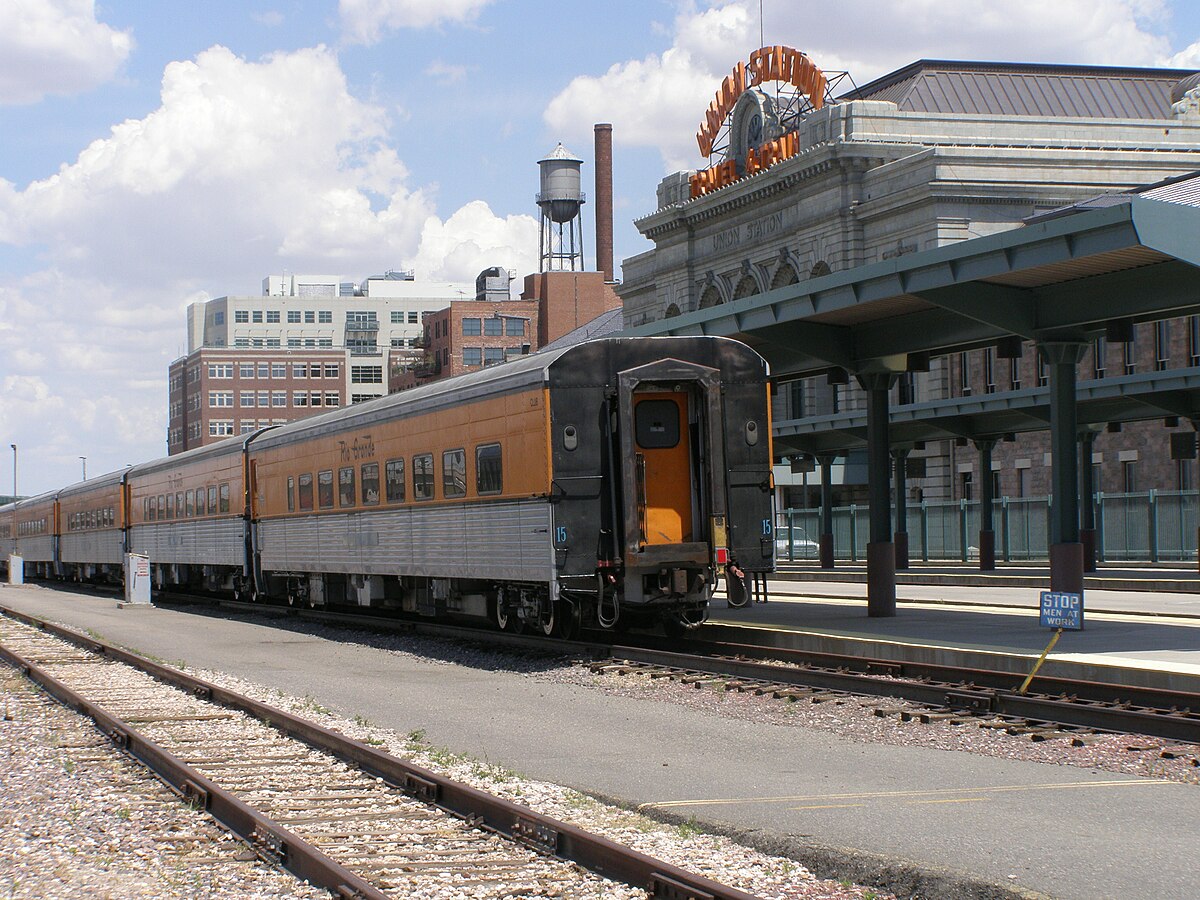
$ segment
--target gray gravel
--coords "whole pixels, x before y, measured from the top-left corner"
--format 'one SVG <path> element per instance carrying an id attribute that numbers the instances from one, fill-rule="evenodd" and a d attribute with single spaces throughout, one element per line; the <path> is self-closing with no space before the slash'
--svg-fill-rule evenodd
<path id="1" fill-rule="evenodd" d="M 1069 737 L 1037 741 L 1022 735 L 1009 735 L 1003 729 L 980 727 L 996 719 L 972 719 L 961 725 L 938 722 L 901 721 L 901 712 L 916 714 L 929 711 L 925 707 L 897 699 L 866 697 L 816 703 L 806 700 L 791 702 L 766 696 L 724 690 L 722 683 L 699 688 L 637 674 L 594 673 L 586 666 L 561 657 L 515 653 L 494 648 L 410 635 L 394 635 L 300 622 L 283 623 L 275 617 L 271 625 L 337 641 L 350 641 L 423 661 L 521 674 L 531 679 L 578 686 L 625 698 L 673 702 L 701 713 L 753 722 L 820 730 L 868 743 L 962 751 L 997 758 L 1031 761 L 1200 784 L 1200 768 L 1192 763 L 1200 748 L 1184 747 L 1194 753 L 1170 760 L 1159 756 L 1163 748 L 1175 746 L 1163 739 L 1125 735 L 1084 736 L 1084 746 L 1073 746 Z M 876 716 L 877 707 L 895 711 L 891 716 Z"/>
<path id="2" fill-rule="evenodd" d="M 301 883 L 288 874 L 262 864 L 207 815 L 192 810 L 139 765 L 113 750 L 91 722 L 54 702 L 6 665 L 0 665 L 0 772 L 0 898 L 55 898 L 59 900 L 115 898 L 243 898 L 247 900 L 328 898 L 328 893 Z"/>
<path id="3" fill-rule="evenodd" d="M 55 704 L 6 667 L 0 666 L 0 700 L 7 712 L 0 733 L 0 770 L 5 771 L 5 790 L 0 801 L 0 897 L 150 897 L 170 900 L 199 897 L 321 897 L 325 894 L 255 862 L 238 861 L 250 854 L 205 815 L 191 811 L 153 777 L 112 749 L 88 721 Z M 692 871 L 771 900 L 842 900 L 889 897 L 844 881 L 819 880 L 795 861 L 750 850 L 723 836 L 707 834 L 689 823 L 672 826 L 608 805 L 570 789 L 526 779 L 500 767 L 430 746 L 421 733 L 396 734 L 365 721 L 340 719 L 308 698 L 294 697 L 218 673 L 204 672 L 200 676 L 296 713 L 456 779 L 526 805 Z M 424 641 L 425 648 L 450 658 L 466 653 L 474 664 L 510 669 L 515 665 L 533 678 L 571 678 L 579 671 L 562 661 L 536 660 Z"/>

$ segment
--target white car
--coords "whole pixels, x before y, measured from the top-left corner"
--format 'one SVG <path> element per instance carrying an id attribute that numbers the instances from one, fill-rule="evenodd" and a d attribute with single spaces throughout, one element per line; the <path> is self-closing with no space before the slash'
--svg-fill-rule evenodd
<path id="1" fill-rule="evenodd" d="M 786 529 L 782 529 L 777 532 L 775 546 L 776 560 L 780 561 L 818 559 L 820 547 L 819 543 L 808 539 L 802 531 L 796 529 L 792 535 L 790 549 L 788 535 Z"/>

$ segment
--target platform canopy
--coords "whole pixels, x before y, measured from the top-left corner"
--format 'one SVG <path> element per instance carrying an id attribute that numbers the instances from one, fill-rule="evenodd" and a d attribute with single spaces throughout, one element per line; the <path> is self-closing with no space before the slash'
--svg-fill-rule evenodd
<path id="1" fill-rule="evenodd" d="M 1031 220 L 1024 227 L 846 270 L 631 329 L 627 334 L 718 335 L 741 339 L 766 357 L 776 378 L 801 377 L 841 367 L 854 373 L 901 372 L 910 367 L 909 354 L 943 354 L 986 346 L 1014 336 L 1031 341 L 1081 341 L 1115 321 L 1144 322 L 1200 312 L 1200 193 L 1195 176 L 1166 194 L 1110 194 L 1093 206 L 1083 204 Z"/>
<path id="2" fill-rule="evenodd" d="M 972 440 L 1004 437 L 1013 434 L 1048 430 L 1051 416 L 1049 387 L 1042 387 L 948 399 L 891 407 L 890 414 L 890 437 L 893 448 L 909 447 L 918 442 L 960 438 Z M 1200 372 L 1176 369 L 1080 382 L 1077 387 L 1077 420 L 1080 427 L 1101 431 L 1108 424 L 1174 417 L 1185 427 L 1189 421 L 1200 423 Z M 867 417 L 865 410 L 775 422 L 775 450 L 785 455 L 796 452 L 815 453 L 839 452 L 866 446 Z"/>

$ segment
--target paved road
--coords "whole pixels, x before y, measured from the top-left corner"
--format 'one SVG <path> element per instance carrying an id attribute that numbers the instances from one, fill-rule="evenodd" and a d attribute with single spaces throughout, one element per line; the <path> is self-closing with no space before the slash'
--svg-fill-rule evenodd
<path id="1" fill-rule="evenodd" d="M 117 608 L 114 602 L 30 587 L 0 587 L 0 603 L 67 622 L 153 656 L 229 673 L 313 699 L 347 716 L 361 715 L 401 733 L 423 728 L 432 743 L 508 766 L 525 774 L 755 834 L 759 841 L 842 849 L 848 876 L 866 855 L 875 854 L 929 868 L 945 867 L 999 884 L 1022 887 L 1062 898 L 1133 897 L 1195 897 L 1196 849 L 1200 844 L 1200 787 L 954 752 L 864 744 L 826 733 L 702 715 L 662 702 L 609 697 L 583 688 L 531 680 L 520 675 L 417 660 L 350 642 L 322 639 L 262 622 L 231 621 L 166 609 Z"/>

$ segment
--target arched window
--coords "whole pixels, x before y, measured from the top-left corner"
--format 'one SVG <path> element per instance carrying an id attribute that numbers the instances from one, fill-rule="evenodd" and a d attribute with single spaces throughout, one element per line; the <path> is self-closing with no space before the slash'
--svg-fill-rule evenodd
<path id="1" fill-rule="evenodd" d="M 681 315 L 681 311 L 678 305 L 672 302 L 667 308 L 665 312 L 664 318 L 667 319 Z"/>
<path id="2" fill-rule="evenodd" d="M 741 298 L 755 295 L 760 292 L 756 281 L 751 275 L 747 274 L 741 278 L 736 287 L 733 295 L 733 299 L 741 299 Z"/>
<path id="3" fill-rule="evenodd" d="M 702 309 L 718 305 L 723 302 L 716 285 L 710 284 L 701 295 L 699 308 Z"/>
<path id="4" fill-rule="evenodd" d="M 815 278 L 831 274 L 831 269 L 827 262 L 822 260 L 813 265 L 809 278 Z"/>
<path id="5" fill-rule="evenodd" d="M 800 279 L 795 269 L 792 264 L 785 262 L 780 265 L 773 278 L 770 286 L 771 290 L 798 283 Z"/>

